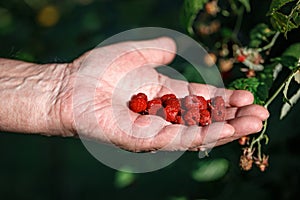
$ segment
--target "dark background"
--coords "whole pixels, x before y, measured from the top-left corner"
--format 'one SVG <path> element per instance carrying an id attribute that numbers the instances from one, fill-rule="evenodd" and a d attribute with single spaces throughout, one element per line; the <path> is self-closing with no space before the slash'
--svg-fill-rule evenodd
<path id="1" fill-rule="evenodd" d="M 41 199 L 45 200 L 56 199 L 170 199 L 175 200 L 198 199 L 298 199 L 298 195 L 300 176 L 299 146 L 300 141 L 299 132 L 299 116 L 300 104 L 296 105 L 284 120 L 280 121 L 279 116 L 281 105 L 281 96 L 270 107 L 271 115 L 268 130 L 270 141 L 268 145 L 264 147 L 264 151 L 270 155 L 270 165 L 266 172 L 262 173 L 255 167 L 249 172 L 242 172 L 238 165 L 241 148 L 237 142 L 213 149 L 209 158 L 199 160 L 197 153 L 187 152 L 178 160 L 171 165 L 159 171 L 142 174 L 129 175 L 129 182 L 122 185 L 122 181 L 120 173 L 100 163 L 91 155 L 87 151 L 78 139 L 35 136 L 7 133 L 0 133 L 0 199 L 15 199 L 30 200 Z M 0 57 L 12 58 L 42 63 L 53 62 L 69 62 L 108 37 L 128 29 L 146 26 L 152 26 L 169 28 L 184 32 L 179 22 L 179 17 L 182 1 L 176 0 L 166 0 L 162 1 L 150 0 L 111 1 L 107 0 L 68 0 L 64 1 L 54 0 L 0 0 Z M 229 164 L 229 168 L 226 174 L 217 180 L 200 182 L 193 179 L 192 174 L 199 164 L 217 158 L 225 158 Z M 241 25 L 245 33 L 257 23 L 262 21 L 267 22 L 265 12 L 268 8 L 268 3 L 256 0 L 252 2 L 252 7 L 256 12 L 255 16 L 246 16 L 246 24 Z M 42 20 L 41 14 L 44 8 L 53 5 L 58 17 L 57 21 Z M 279 52 L 290 43 L 281 37 L 278 48 L 274 50 Z M 295 41 L 300 32 L 294 31 L 290 36 L 290 41 Z"/>

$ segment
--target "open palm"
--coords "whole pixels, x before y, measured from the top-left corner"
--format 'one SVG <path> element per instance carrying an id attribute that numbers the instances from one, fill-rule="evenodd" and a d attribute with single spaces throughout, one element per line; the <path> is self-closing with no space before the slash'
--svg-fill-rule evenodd
<path id="1" fill-rule="evenodd" d="M 262 123 L 269 115 L 266 109 L 257 105 L 252 105 L 253 99 L 252 94 L 246 91 L 236 91 L 226 90 L 203 84 L 190 83 L 183 81 L 171 79 L 157 72 L 154 68 L 171 62 L 175 56 L 176 48 L 175 43 L 170 38 L 161 38 L 153 40 L 120 43 L 95 49 L 83 55 L 72 63 L 74 70 L 71 88 L 72 94 L 68 96 L 72 101 L 65 100 L 72 104 L 73 128 L 80 137 L 112 144 L 127 150 L 137 152 L 141 151 L 164 150 L 170 151 L 175 150 L 198 150 L 224 144 L 248 134 L 255 133 L 261 129 Z M 205 127 L 172 124 L 157 116 L 137 114 L 129 110 L 127 104 L 131 96 L 139 92 L 144 92 L 150 99 L 169 93 L 173 93 L 180 98 L 190 94 L 200 95 L 208 99 L 221 94 L 227 103 L 226 122 L 217 122 Z"/>

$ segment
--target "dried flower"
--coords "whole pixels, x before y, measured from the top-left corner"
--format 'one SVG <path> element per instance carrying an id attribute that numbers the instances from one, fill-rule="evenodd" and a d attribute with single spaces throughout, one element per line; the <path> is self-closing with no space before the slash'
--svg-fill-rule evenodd
<path id="1" fill-rule="evenodd" d="M 258 158 L 254 158 L 255 162 L 255 164 L 259 167 L 260 171 L 264 172 L 269 165 L 268 161 L 269 157 L 270 156 L 263 155 L 262 159 L 260 161 Z"/>
<path id="2" fill-rule="evenodd" d="M 248 136 L 244 136 L 242 137 L 238 140 L 239 144 L 243 146 L 243 145 L 247 144 L 250 138 Z"/>

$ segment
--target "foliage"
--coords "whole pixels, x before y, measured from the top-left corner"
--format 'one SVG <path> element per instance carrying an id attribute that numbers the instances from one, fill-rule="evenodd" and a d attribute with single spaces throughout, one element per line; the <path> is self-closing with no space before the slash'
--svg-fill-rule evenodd
<path id="1" fill-rule="evenodd" d="M 290 0 L 273 0 L 269 6 L 269 10 L 266 14 L 270 20 L 269 24 L 263 23 L 259 23 L 251 29 L 248 41 L 240 41 L 241 27 L 243 23 L 244 10 L 251 12 L 250 2 L 246 0 L 233 0 L 226 2 L 221 0 L 201 1 L 201 6 L 193 6 L 192 9 L 186 0 L 184 4 L 184 13 L 193 12 L 188 16 L 193 16 L 186 20 L 184 24 L 189 33 L 193 36 L 211 52 L 213 52 L 218 61 L 220 71 L 231 76 L 232 81 L 227 87 L 231 89 L 240 89 L 250 91 L 254 96 L 254 103 L 268 107 L 279 93 L 283 92 L 283 105 L 281 113 L 281 118 L 283 118 L 300 97 L 300 90 L 289 99 L 288 94 L 289 88 L 294 77 L 296 76 L 296 82 L 300 72 L 300 44 L 293 44 L 289 47 L 279 56 L 275 56 L 270 53 L 278 38 L 281 32 L 286 38 L 288 32 L 299 27 L 300 23 L 300 1 Z M 263 129 L 258 137 L 254 136 L 250 138 L 241 138 L 240 144 L 247 146 L 243 148 L 243 154 L 240 160 L 240 166 L 245 170 L 251 170 L 253 162 L 264 172 L 268 164 L 269 156 L 263 155 L 261 141 L 265 140 L 266 145 L 269 139 L 266 133 L 267 127 L 266 121 Z M 282 67 L 290 73 L 286 79 L 278 86 L 274 86 Z M 232 72 L 234 68 L 238 68 L 245 73 L 244 77 L 235 76 Z M 230 19 L 235 18 L 235 24 L 230 24 L 226 18 Z M 198 18 L 195 17 L 195 9 L 198 9 Z M 272 88 L 275 92 L 269 93 Z M 226 30 L 226 34 L 220 30 Z"/>

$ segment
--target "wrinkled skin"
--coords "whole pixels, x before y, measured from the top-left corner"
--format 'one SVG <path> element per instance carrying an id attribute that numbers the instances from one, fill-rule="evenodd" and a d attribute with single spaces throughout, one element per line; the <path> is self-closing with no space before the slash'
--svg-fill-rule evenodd
<path id="1" fill-rule="evenodd" d="M 113 144 L 120 148 L 135 152 L 155 150 L 164 150 L 168 151 L 181 150 L 189 150 L 196 151 L 211 147 L 225 144 L 246 135 L 258 132 L 262 127 L 262 121 L 268 118 L 269 114 L 267 110 L 257 105 L 252 105 L 253 97 L 250 92 L 219 89 L 212 86 L 171 79 L 156 72 L 154 67 L 170 63 L 175 58 L 176 46 L 174 41 L 168 38 L 159 38 L 154 40 L 133 42 L 126 42 L 98 48 L 81 56 L 68 66 L 71 73 L 68 73 L 69 79 L 68 83 L 61 93 L 64 104 L 62 114 L 67 127 L 71 127 L 71 131 L 83 138 Z M 190 94 L 200 95 L 206 99 L 222 95 L 226 103 L 226 121 L 213 123 L 207 127 L 192 126 L 188 127 L 183 125 L 170 123 L 157 116 L 149 115 L 140 115 L 129 110 L 127 105 L 132 95 L 142 91 L 151 99 L 169 93 L 173 93 L 180 98 Z"/>

